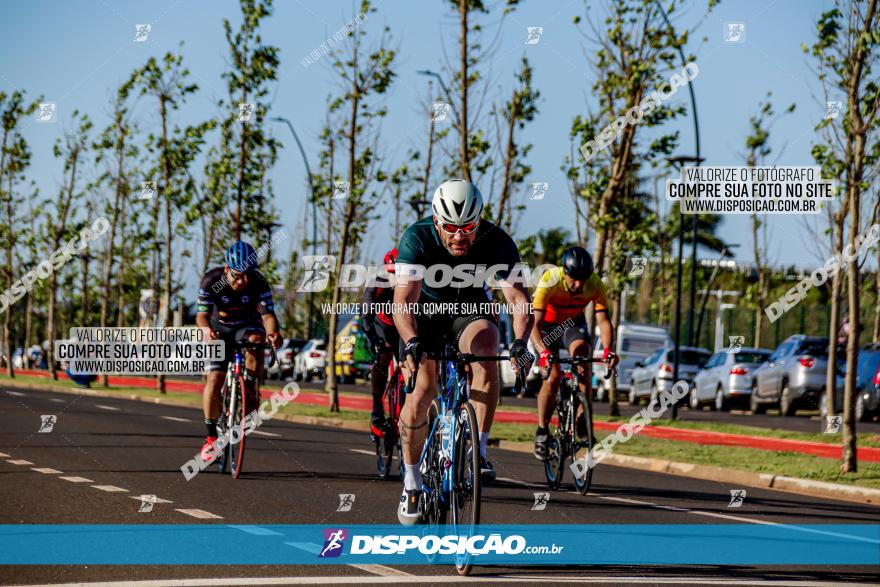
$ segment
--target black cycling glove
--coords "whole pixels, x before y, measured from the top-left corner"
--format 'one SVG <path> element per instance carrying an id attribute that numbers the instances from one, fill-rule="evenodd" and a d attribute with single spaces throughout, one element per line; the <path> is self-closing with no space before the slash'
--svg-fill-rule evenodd
<path id="1" fill-rule="evenodd" d="M 407 355 L 411 355 L 416 365 L 420 363 L 422 356 L 422 344 L 417 336 L 411 338 L 404 347 L 401 359 L 406 360 Z"/>
<path id="2" fill-rule="evenodd" d="M 516 339 L 512 344 L 510 348 L 510 356 L 522 367 L 524 367 L 535 359 L 528 351 L 526 342 L 521 339 Z"/>

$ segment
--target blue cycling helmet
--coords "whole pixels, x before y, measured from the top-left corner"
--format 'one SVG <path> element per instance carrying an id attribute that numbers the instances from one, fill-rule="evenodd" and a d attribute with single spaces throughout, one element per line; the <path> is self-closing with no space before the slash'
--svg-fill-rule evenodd
<path id="1" fill-rule="evenodd" d="M 255 249 L 249 243 L 238 240 L 226 251 L 225 258 L 226 265 L 231 269 L 238 272 L 245 272 L 257 268 L 257 257 Z"/>

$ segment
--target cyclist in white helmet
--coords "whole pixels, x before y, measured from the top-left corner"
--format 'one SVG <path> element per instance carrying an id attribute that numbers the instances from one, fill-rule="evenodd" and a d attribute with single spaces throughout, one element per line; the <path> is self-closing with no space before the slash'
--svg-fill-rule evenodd
<path id="1" fill-rule="evenodd" d="M 404 486 L 398 511 L 399 520 L 406 525 L 420 522 L 419 503 L 423 491 L 418 463 L 428 432 L 427 412 L 436 392 L 437 372 L 436 361 L 425 358 L 425 352 L 441 353 L 447 341 L 454 342 L 460 351 L 480 355 L 496 355 L 499 342 L 497 319 L 491 312 L 440 314 L 411 313 L 409 304 L 440 303 L 479 304 L 486 302 L 485 279 L 496 279 L 507 302 L 519 310 L 513 313 L 513 328 L 516 339 L 511 348 L 511 361 L 525 364 L 528 353 L 525 341 L 532 326 L 529 294 L 523 283 L 509 274 L 520 260 L 516 244 L 503 229 L 481 218 L 483 198 L 476 186 L 462 178 L 443 182 L 435 191 L 432 202 L 432 215 L 413 223 L 401 237 L 395 271 L 398 278 L 394 296 L 396 310 L 393 316 L 400 338 L 400 357 L 406 378 L 419 365 L 417 380 L 400 416 L 400 430 L 403 446 Z M 485 484 L 494 480 L 495 472 L 486 455 L 486 447 L 499 394 L 499 380 L 496 362 L 471 363 L 470 399 L 475 409 L 480 432 L 481 477 Z M 461 265 L 475 266 L 479 277 L 464 286 L 454 278 L 443 281 L 443 275 L 460 275 L 472 270 Z M 448 270 L 432 271 L 431 267 L 439 264 L 448 265 Z"/>

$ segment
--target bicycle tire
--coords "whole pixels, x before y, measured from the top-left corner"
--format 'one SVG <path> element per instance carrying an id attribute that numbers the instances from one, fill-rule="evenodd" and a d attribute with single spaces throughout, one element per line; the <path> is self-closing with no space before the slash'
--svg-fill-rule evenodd
<path id="1" fill-rule="evenodd" d="M 228 387 L 225 380 L 220 392 L 221 403 L 221 409 L 220 418 L 218 418 L 218 437 L 223 437 L 227 435 L 227 424 L 230 396 L 229 398 Z M 217 465 L 221 474 L 226 474 L 228 470 L 230 449 L 228 442 L 217 456 Z"/>
<path id="2" fill-rule="evenodd" d="M 441 434 L 439 428 L 434 430 L 434 423 L 439 417 L 439 402 L 435 398 L 429 407 L 428 414 L 428 431 L 435 430 L 433 436 L 429 436 L 426 440 L 428 446 L 422 466 L 422 479 L 424 488 L 422 517 L 429 533 L 435 535 L 441 535 L 445 532 L 441 528 L 446 525 L 447 513 L 440 496 L 442 491 L 442 470 L 440 466 L 440 458 Z M 429 562 L 434 563 L 439 555 L 433 554 L 428 556 Z"/>
<path id="3" fill-rule="evenodd" d="M 232 446 L 231 453 L 234 457 L 231 464 L 232 479 L 238 479 L 243 469 L 246 439 L 243 428 L 243 423 L 248 412 L 248 404 L 243 377 L 239 376 L 235 378 L 238 384 L 237 398 L 239 406 L 235 410 L 235 419 L 234 426 L 237 426 L 239 433 L 239 438 L 236 446 Z"/>
<path id="4" fill-rule="evenodd" d="M 572 462 L 576 459 L 587 459 L 588 465 L 582 479 L 575 475 L 575 486 L 581 495 L 586 495 L 591 485 L 595 468 L 592 464 L 592 452 L 594 445 L 593 440 L 594 436 L 592 412 L 589 402 L 583 394 L 578 393 L 577 398 L 583 410 L 578 418 L 585 420 L 587 434 L 585 439 L 581 440 L 577 438 L 577 423 L 575 422 L 573 441 L 578 450 L 572 451 Z M 574 411 L 577 406 L 573 406 Z"/>
<path id="5" fill-rule="evenodd" d="M 468 527 L 467 536 L 472 535 L 480 521 L 480 508 L 481 490 L 480 471 L 479 430 L 473 405 L 466 401 L 459 409 L 456 429 L 455 446 L 454 479 L 451 503 L 453 534 L 462 535 L 462 529 Z M 472 558 L 468 555 L 456 555 L 455 567 L 459 575 L 469 575 L 472 568 Z M 469 510 L 465 509 L 468 504 L 471 506 Z"/>
<path id="6" fill-rule="evenodd" d="M 548 460 L 544 461 L 545 475 L 549 489 L 554 490 L 559 488 L 563 479 L 567 454 L 567 433 L 568 401 L 561 393 L 556 408 L 558 416 L 558 423 L 552 434 L 548 434 L 548 444 L 547 448 Z"/>

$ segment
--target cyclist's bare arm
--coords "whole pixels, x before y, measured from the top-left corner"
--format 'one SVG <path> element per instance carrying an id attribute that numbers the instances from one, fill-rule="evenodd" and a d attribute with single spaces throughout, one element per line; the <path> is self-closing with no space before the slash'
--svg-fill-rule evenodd
<path id="1" fill-rule="evenodd" d="M 206 333 L 206 339 L 211 340 L 215 338 L 213 331 L 211 328 L 210 321 L 211 314 L 207 312 L 198 312 L 196 315 L 196 324 L 199 328 L 203 329 Z"/>
<path id="2" fill-rule="evenodd" d="M 607 311 L 603 310 L 599 310 L 595 312 L 596 322 L 600 331 L 600 339 L 604 348 L 613 350 L 613 327 L 611 322 L 608 317 Z"/>
<path id="3" fill-rule="evenodd" d="M 282 342 L 279 330 L 279 326 L 277 318 L 274 313 L 266 313 L 261 315 L 262 321 L 266 331 L 268 340 L 271 342 L 274 348 L 279 348 Z"/>
<path id="4" fill-rule="evenodd" d="M 533 320 L 532 312 L 528 310 L 531 302 L 530 296 L 522 283 L 509 283 L 501 281 L 501 290 L 508 304 L 512 305 L 514 309 L 512 314 L 514 337 L 517 339 L 527 340 L 532 330 Z"/>
<path id="5" fill-rule="evenodd" d="M 543 310 L 534 309 L 534 324 L 531 333 L 531 339 L 535 347 L 537 353 L 540 353 L 545 350 L 546 346 L 543 341 L 543 337 L 540 329 L 544 322 L 546 312 Z"/>
<path id="6" fill-rule="evenodd" d="M 392 315 L 395 326 L 401 339 L 405 343 L 417 335 L 417 329 L 415 317 L 408 312 L 409 304 L 417 303 L 421 292 L 421 279 L 399 279 L 394 291 L 394 302 L 396 310 Z M 406 367 L 411 371 L 415 369 L 415 364 L 411 356 L 406 356 Z"/>

